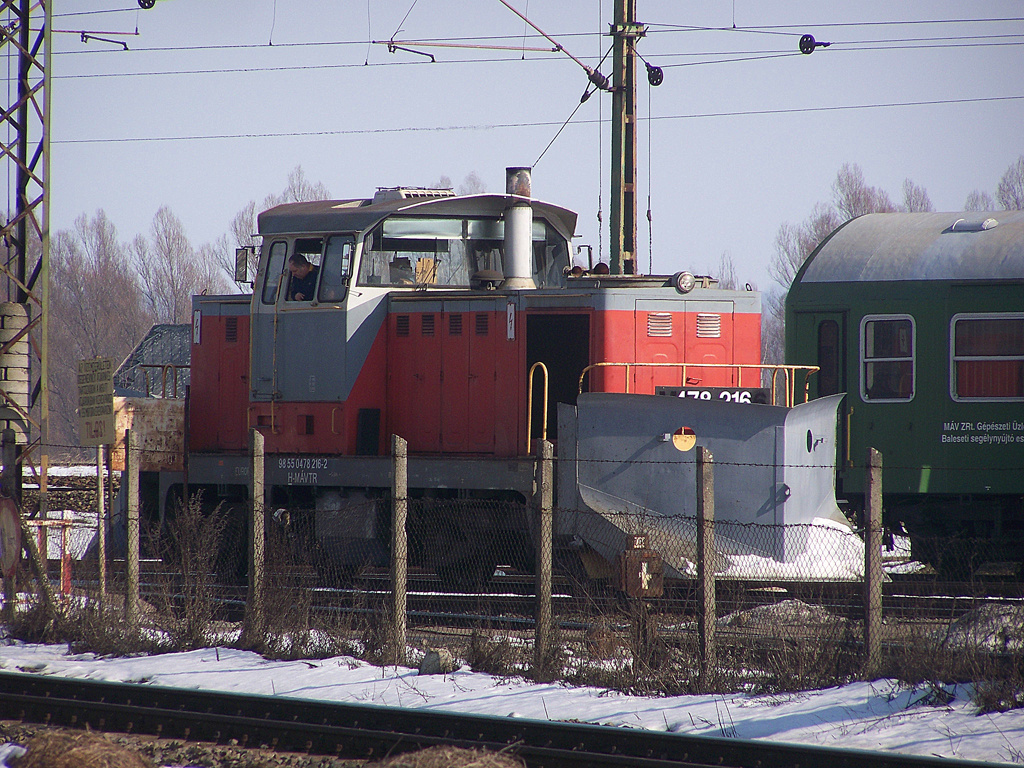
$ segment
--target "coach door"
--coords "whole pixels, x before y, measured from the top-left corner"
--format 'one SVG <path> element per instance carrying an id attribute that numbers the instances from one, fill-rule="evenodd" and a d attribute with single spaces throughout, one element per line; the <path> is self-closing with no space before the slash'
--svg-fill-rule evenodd
<path id="1" fill-rule="evenodd" d="M 808 393 L 812 399 L 847 391 L 846 351 L 846 318 L 843 312 L 795 313 L 796 331 L 796 356 L 790 356 L 789 362 L 798 365 L 813 364 L 820 368 L 819 372 L 810 377 Z M 798 389 L 803 383 L 798 381 Z"/>
<path id="2" fill-rule="evenodd" d="M 810 376 L 808 394 L 811 399 L 848 392 L 847 347 L 849 341 L 847 325 L 847 312 L 799 312 L 794 315 L 796 325 L 795 334 L 786 334 L 795 340 L 796 355 L 788 357 L 787 362 L 799 365 L 813 364 L 820 367 L 819 373 Z M 847 397 L 841 411 L 838 428 L 839 463 L 844 467 L 848 461 L 848 415 L 854 406 L 852 398 Z M 852 353 L 852 359 L 857 360 L 856 349 Z"/>

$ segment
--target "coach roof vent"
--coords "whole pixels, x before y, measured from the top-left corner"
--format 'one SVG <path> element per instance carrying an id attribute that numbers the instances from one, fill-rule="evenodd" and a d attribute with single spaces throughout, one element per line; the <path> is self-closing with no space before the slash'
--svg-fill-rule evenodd
<path id="1" fill-rule="evenodd" d="M 454 197 L 456 193 L 450 188 L 443 189 L 435 188 L 409 187 L 396 187 L 392 188 L 378 188 L 373 197 L 373 203 L 378 203 L 399 200 L 432 199 L 437 198 Z"/>
<path id="2" fill-rule="evenodd" d="M 999 225 L 995 218 L 987 218 L 983 220 L 969 220 L 965 218 L 960 218 L 952 224 L 948 231 L 951 232 L 979 232 L 989 230 Z"/>

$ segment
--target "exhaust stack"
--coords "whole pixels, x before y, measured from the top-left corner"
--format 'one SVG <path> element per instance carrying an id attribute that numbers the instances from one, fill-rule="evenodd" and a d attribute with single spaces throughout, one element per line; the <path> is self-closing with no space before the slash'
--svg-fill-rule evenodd
<path id="1" fill-rule="evenodd" d="M 515 200 L 504 211 L 505 279 L 500 287 L 511 289 L 536 289 L 532 276 L 532 232 L 533 216 L 530 202 L 532 181 L 530 167 L 511 167 L 506 169 L 506 194 L 525 199 Z"/>

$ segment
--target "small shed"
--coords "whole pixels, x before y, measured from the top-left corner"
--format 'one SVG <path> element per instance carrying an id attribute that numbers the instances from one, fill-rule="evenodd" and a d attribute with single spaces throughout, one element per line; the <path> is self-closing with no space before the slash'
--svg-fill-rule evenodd
<path id="1" fill-rule="evenodd" d="M 123 362 L 114 375 L 115 394 L 134 397 L 183 398 L 190 380 L 189 371 L 191 348 L 191 326 L 187 324 L 155 324 L 132 352 Z"/>

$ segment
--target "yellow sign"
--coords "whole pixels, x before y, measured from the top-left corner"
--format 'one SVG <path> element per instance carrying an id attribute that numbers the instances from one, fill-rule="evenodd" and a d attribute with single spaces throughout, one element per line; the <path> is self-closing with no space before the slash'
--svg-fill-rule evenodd
<path id="1" fill-rule="evenodd" d="M 109 358 L 95 358 L 78 361 L 79 427 L 80 444 L 84 446 L 111 445 L 114 441 L 113 384 L 113 360 Z"/>

